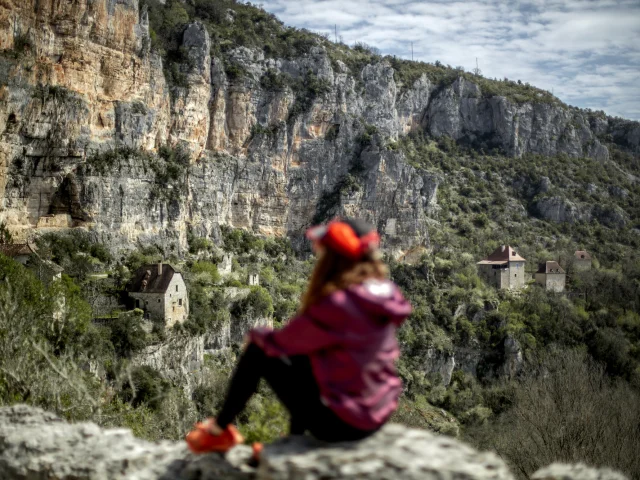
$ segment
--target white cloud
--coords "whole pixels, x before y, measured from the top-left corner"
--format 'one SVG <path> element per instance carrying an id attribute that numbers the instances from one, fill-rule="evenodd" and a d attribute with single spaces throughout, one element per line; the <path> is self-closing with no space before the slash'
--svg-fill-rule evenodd
<path id="1" fill-rule="evenodd" d="M 412 40 L 415 59 L 430 62 L 438 61 L 472 70 L 477 56 L 484 75 L 489 77 L 518 79 L 552 91 L 565 102 L 578 106 L 604 110 L 609 114 L 640 120 L 640 2 L 636 0 L 477 0 L 466 2 L 459 1 L 417 0 L 263 0 L 263 6 L 289 25 L 329 34 L 333 39 L 334 25 L 345 42 L 351 44 L 362 41 L 377 47 L 384 53 L 410 58 Z"/>

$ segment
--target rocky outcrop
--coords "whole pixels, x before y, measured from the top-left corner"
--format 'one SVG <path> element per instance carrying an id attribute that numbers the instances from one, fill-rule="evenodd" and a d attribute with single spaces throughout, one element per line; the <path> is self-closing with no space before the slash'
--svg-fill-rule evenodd
<path id="1" fill-rule="evenodd" d="M 534 480 L 624 480 L 628 477 L 618 472 L 607 468 L 598 469 L 587 466 L 583 464 L 571 465 L 567 464 L 555 463 L 547 467 L 541 469 L 533 474 L 531 478 Z"/>
<path id="2" fill-rule="evenodd" d="M 128 479 L 145 480 L 166 479 L 244 479 L 251 478 L 248 473 L 243 473 L 240 466 L 247 460 L 246 448 L 238 449 L 224 461 L 215 455 L 196 458 L 188 453 L 186 446 L 183 442 L 175 443 L 167 441 L 152 443 L 135 438 L 129 430 L 121 429 L 103 430 L 93 423 L 67 424 L 58 417 L 42 410 L 25 406 L 16 406 L 0 409 L 0 478 L 30 480 L 56 479 L 61 480 L 95 480 Z"/>
<path id="3" fill-rule="evenodd" d="M 136 438 L 126 429 L 105 430 L 92 423 L 68 424 L 55 415 L 33 407 L 18 405 L 0 408 L 0 478 L 31 480 L 113 480 L 117 479 L 160 480 L 256 479 L 283 480 L 303 478 L 308 480 L 331 479 L 448 479 L 452 478 L 506 480 L 514 478 L 502 459 L 492 453 L 482 453 L 452 438 L 390 424 L 372 437 L 357 443 L 325 444 L 308 437 L 288 437 L 265 447 L 258 469 L 248 466 L 252 450 L 246 446 L 236 447 L 224 456 L 214 454 L 197 456 L 189 453 L 184 442 L 173 443 L 166 441 L 152 443 Z M 574 480 L 625 480 L 625 476 L 607 469 L 598 470 L 580 465 L 575 466 L 554 464 L 532 475 L 535 480 L 569 479 Z"/>
<path id="4" fill-rule="evenodd" d="M 543 197 L 535 202 L 534 206 L 541 218 L 557 223 L 574 223 L 587 218 L 588 213 L 579 208 L 576 204 L 560 196 Z"/>
<path id="5" fill-rule="evenodd" d="M 448 386 L 451 382 L 453 371 L 459 370 L 476 378 L 495 378 L 512 379 L 521 371 L 524 362 L 522 348 L 517 340 L 511 336 L 507 336 L 500 347 L 492 350 L 484 350 L 476 346 L 457 346 L 450 351 L 428 348 L 423 358 L 423 369 L 426 374 L 437 376 L 444 386 Z"/>
<path id="6" fill-rule="evenodd" d="M 594 220 L 611 228 L 622 228 L 628 223 L 628 216 L 621 207 L 613 205 L 597 205 L 582 203 L 574 203 L 561 196 L 556 196 L 541 197 L 533 203 L 534 210 L 540 218 L 556 223 L 574 223 L 582 221 L 588 222 Z"/>
<path id="7" fill-rule="evenodd" d="M 518 103 L 501 96 L 489 96 L 477 83 L 461 77 L 449 85 L 433 84 L 425 74 L 410 85 L 398 85 L 393 67 L 384 60 L 352 72 L 318 45 L 296 58 L 266 58 L 262 51 L 239 47 L 227 52 L 224 59 L 211 56 L 211 39 L 204 25 L 195 21 L 185 27 L 178 56 L 167 66 L 150 49 L 148 15 L 135 0 L 99 0 L 47 5 L 35 0 L 9 0 L 0 6 L 0 221 L 5 221 L 18 240 L 45 228 L 91 227 L 101 239 L 116 249 L 150 241 L 184 248 L 188 228 L 198 235 L 216 239 L 219 225 L 247 228 L 270 236 L 296 233 L 309 224 L 337 213 L 365 216 L 384 232 L 386 246 L 398 255 L 428 244 L 427 217 L 434 209 L 439 176 L 408 166 L 402 153 L 386 150 L 389 141 L 413 131 L 425 131 L 435 136 L 446 135 L 463 142 L 501 149 L 516 157 L 528 152 L 550 155 L 560 153 L 606 160 L 609 154 L 599 138 L 609 138 L 634 149 L 638 144 L 637 125 L 592 115 L 557 104 L 538 102 Z M 139 152 L 157 152 L 162 146 L 181 147 L 189 159 L 173 178 L 147 161 Z"/>
<path id="8" fill-rule="evenodd" d="M 517 104 L 501 96 L 485 98 L 479 85 L 459 77 L 451 86 L 444 89 L 433 98 L 427 110 L 427 128 L 433 136 L 447 135 L 454 139 L 485 147 L 499 147 L 510 155 L 519 156 L 525 153 L 548 155 L 563 153 L 576 157 L 590 157 L 604 162 L 610 157 L 607 148 L 601 144 L 588 124 L 586 116 L 582 112 L 550 103 L 536 102 Z"/>
<path id="9" fill-rule="evenodd" d="M 147 346 L 134 356 L 131 361 L 132 365 L 138 366 L 142 365 L 149 366 L 159 372 L 165 377 L 183 386 L 186 392 L 190 393 L 195 379 L 192 373 L 201 369 L 204 362 L 204 354 L 205 340 L 204 336 L 194 337 L 189 337 L 172 334 L 167 340 L 161 343 Z"/>
<path id="10" fill-rule="evenodd" d="M 425 373 L 439 376 L 444 386 L 448 386 L 450 384 L 452 375 L 456 365 L 456 361 L 455 354 L 438 350 L 434 348 L 429 348 L 426 352 L 424 362 L 424 369 Z"/>

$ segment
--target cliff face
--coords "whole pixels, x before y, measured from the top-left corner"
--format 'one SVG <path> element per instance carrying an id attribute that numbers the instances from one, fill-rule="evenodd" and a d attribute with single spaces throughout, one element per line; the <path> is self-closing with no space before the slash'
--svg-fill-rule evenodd
<path id="1" fill-rule="evenodd" d="M 149 480 L 161 479 L 165 480 L 180 479 L 201 480 L 221 478 L 230 479 L 368 479 L 372 480 L 393 478 L 434 480 L 451 478 L 509 480 L 514 478 L 502 459 L 492 453 L 478 451 L 453 439 L 395 425 L 387 425 L 378 433 L 360 442 L 329 445 L 301 436 L 283 439 L 265 448 L 258 469 L 247 466 L 252 450 L 247 446 L 235 447 L 223 457 L 217 454 L 195 455 L 188 453 L 185 442 L 175 443 L 167 441 L 152 443 L 135 438 L 127 429 L 103 430 L 93 423 L 67 424 L 53 414 L 23 405 L 0 408 L 0 474 L 2 478 L 78 480 L 142 479 Z M 554 464 L 535 473 L 532 477 L 537 480 L 627 480 L 623 474 L 607 469 L 598 470 L 581 465 Z"/>
<path id="2" fill-rule="evenodd" d="M 59 3 L 7 0 L 0 4 L 0 217 L 19 238 L 50 229 L 90 225 L 103 241 L 116 248 L 148 241 L 184 247 L 189 227 L 199 236 L 217 237 L 218 225 L 248 228 L 264 234 L 284 235 L 336 213 L 361 215 L 373 221 L 385 235 L 386 246 L 399 252 L 428 242 L 428 217 L 435 207 L 440 176 L 407 165 L 402 154 L 387 147 L 390 141 L 415 130 L 438 136 L 445 135 L 462 142 L 500 148 L 510 155 L 563 153 L 607 161 L 609 153 L 597 138 L 608 134 L 637 150 L 640 130 L 553 103 L 515 103 L 502 96 L 485 97 L 477 84 L 462 78 L 445 87 L 431 83 L 425 74 L 411 85 L 397 85 L 392 67 L 385 61 L 366 66 L 356 76 L 340 61 L 332 62 L 322 46 L 311 47 L 309 54 L 292 59 L 266 59 L 261 51 L 238 47 L 224 60 L 212 56 L 208 31 L 199 23 L 188 24 L 182 36 L 181 59 L 171 67 L 182 81 L 169 85 L 160 56 L 151 52 L 147 12 L 140 12 L 136 0 Z M 178 145 L 186 152 L 180 163 L 141 154 Z M 295 81 L 299 88 L 277 80 L 284 76 Z"/>

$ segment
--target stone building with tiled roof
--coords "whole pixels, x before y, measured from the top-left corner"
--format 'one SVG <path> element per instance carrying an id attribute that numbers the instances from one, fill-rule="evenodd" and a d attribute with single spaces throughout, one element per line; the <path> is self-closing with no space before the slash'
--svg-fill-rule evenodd
<path id="1" fill-rule="evenodd" d="M 566 273 L 556 261 L 546 261 L 546 262 L 539 264 L 539 268 L 535 275 L 535 281 L 546 288 L 546 290 L 556 292 L 562 292 L 565 290 L 566 282 Z"/>
<path id="2" fill-rule="evenodd" d="M 15 260 L 24 265 L 26 265 L 29 259 L 36 253 L 34 248 L 27 244 L 0 244 L 0 253 Z"/>
<path id="3" fill-rule="evenodd" d="M 573 271 L 589 271 L 592 267 L 592 258 L 590 254 L 585 250 L 579 250 L 574 253 L 573 266 Z"/>
<path id="4" fill-rule="evenodd" d="M 153 321 L 162 322 L 168 327 L 184 322 L 187 318 L 189 313 L 188 294 L 184 280 L 181 274 L 168 264 L 159 263 L 152 265 L 145 265 L 138 269 L 128 287 L 129 296 L 133 299 L 135 308 L 141 308 L 145 313 L 145 317 Z"/>
<path id="5" fill-rule="evenodd" d="M 56 264 L 48 260 L 43 259 L 37 254 L 36 247 L 30 244 L 0 244 L 0 253 L 24 265 L 32 271 L 38 278 L 42 282 L 47 285 L 53 281 L 60 279 L 63 269 Z"/>
<path id="6" fill-rule="evenodd" d="M 485 259 L 477 263 L 479 274 L 486 283 L 500 289 L 505 289 L 518 290 L 523 288 L 526 284 L 525 264 L 526 260 L 517 253 L 512 247 L 503 245 L 497 249 Z"/>

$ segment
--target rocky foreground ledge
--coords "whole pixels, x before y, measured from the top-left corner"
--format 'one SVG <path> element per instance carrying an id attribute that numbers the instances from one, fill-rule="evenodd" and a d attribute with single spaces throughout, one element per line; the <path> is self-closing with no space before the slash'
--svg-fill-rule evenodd
<path id="1" fill-rule="evenodd" d="M 290 437 L 265 447 L 261 465 L 256 469 L 249 467 L 250 447 L 238 446 L 224 456 L 213 454 L 196 456 L 188 452 L 184 442 L 149 442 L 136 438 L 126 429 L 103 429 L 92 423 L 69 424 L 53 414 L 24 405 L 0 408 L 0 479 L 32 480 L 110 480 L 115 479 L 158 480 L 267 479 L 271 480 L 388 479 L 392 480 L 407 479 L 490 479 L 505 480 L 514 478 L 504 462 L 494 454 L 478 451 L 456 440 L 396 425 L 388 425 L 378 434 L 362 442 L 327 445 L 306 437 Z M 625 476 L 607 469 L 598 470 L 579 465 L 564 465 L 556 464 L 541 470 L 532 477 L 537 480 L 626 480 Z"/>

